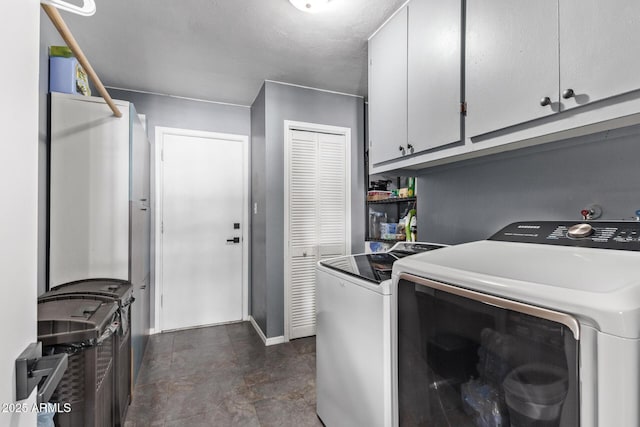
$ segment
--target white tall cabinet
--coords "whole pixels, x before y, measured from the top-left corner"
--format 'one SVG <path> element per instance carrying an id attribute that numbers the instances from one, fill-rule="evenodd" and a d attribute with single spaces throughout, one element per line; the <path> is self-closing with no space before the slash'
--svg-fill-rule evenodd
<path id="1" fill-rule="evenodd" d="M 128 280 L 133 284 L 135 301 L 132 308 L 132 345 L 135 377 L 139 368 L 149 332 L 150 321 L 149 282 L 150 237 L 149 160 L 150 148 L 146 134 L 132 104 L 124 101 L 115 101 L 124 117 L 116 118 L 101 98 L 51 93 L 50 132 L 49 233 L 49 288 L 72 281 L 93 278 L 110 278 Z"/>

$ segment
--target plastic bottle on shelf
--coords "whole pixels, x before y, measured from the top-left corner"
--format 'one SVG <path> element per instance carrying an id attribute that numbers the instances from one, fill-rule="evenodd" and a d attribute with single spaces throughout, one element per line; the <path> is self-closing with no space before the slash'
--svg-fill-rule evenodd
<path id="1" fill-rule="evenodd" d="M 412 241 L 411 224 L 412 218 L 414 218 L 416 214 L 416 210 L 415 209 L 411 209 L 405 218 L 405 225 L 406 241 Z"/>
<path id="2" fill-rule="evenodd" d="M 409 228 L 410 230 L 411 241 L 414 242 L 417 240 L 417 218 L 415 214 L 415 212 L 411 219 Z"/>

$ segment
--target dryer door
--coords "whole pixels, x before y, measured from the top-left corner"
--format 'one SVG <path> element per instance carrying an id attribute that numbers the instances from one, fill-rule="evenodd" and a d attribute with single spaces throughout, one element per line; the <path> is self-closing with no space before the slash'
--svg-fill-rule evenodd
<path id="1" fill-rule="evenodd" d="M 568 315 L 480 293 L 438 282 L 403 274 L 398 285 L 398 346 L 396 379 L 400 425 L 467 426 L 549 426 L 574 427 L 579 425 L 578 352 L 579 325 L 575 319 Z"/>

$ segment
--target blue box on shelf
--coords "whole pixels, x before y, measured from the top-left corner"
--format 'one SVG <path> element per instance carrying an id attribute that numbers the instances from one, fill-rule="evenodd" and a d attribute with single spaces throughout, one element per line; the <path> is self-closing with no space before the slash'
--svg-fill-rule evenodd
<path id="1" fill-rule="evenodd" d="M 79 94 L 76 79 L 78 63 L 76 58 L 72 57 L 49 57 L 49 63 L 50 67 L 49 72 L 49 86 L 50 92 L 57 92 L 73 94 Z"/>
<path id="2" fill-rule="evenodd" d="M 49 61 L 49 92 L 58 92 L 71 94 L 88 95 L 92 94 L 89 88 L 87 73 L 86 73 L 75 57 L 50 56 Z"/>

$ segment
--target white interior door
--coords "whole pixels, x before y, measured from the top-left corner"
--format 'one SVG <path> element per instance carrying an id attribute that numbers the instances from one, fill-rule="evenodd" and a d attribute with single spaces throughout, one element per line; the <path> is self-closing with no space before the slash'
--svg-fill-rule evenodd
<path id="1" fill-rule="evenodd" d="M 348 145 L 346 135 L 297 130 L 290 130 L 288 141 L 288 178 L 287 205 L 288 255 L 286 261 L 286 275 L 288 294 L 287 300 L 289 339 L 299 338 L 316 334 L 316 264 L 318 260 L 347 254 L 349 250 L 350 220 L 349 200 Z"/>
<path id="2" fill-rule="evenodd" d="M 243 316 L 243 258 L 245 244 L 243 240 L 245 191 L 245 168 L 244 151 L 246 147 L 242 140 L 223 138 L 185 131 L 186 135 L 178 133 L 162 133 L 162 184 L 161 253 L 162 262 L 161 279 L 162 283 L 161 322 L 163 330 L 185 328 L 241 320 Z"/>

